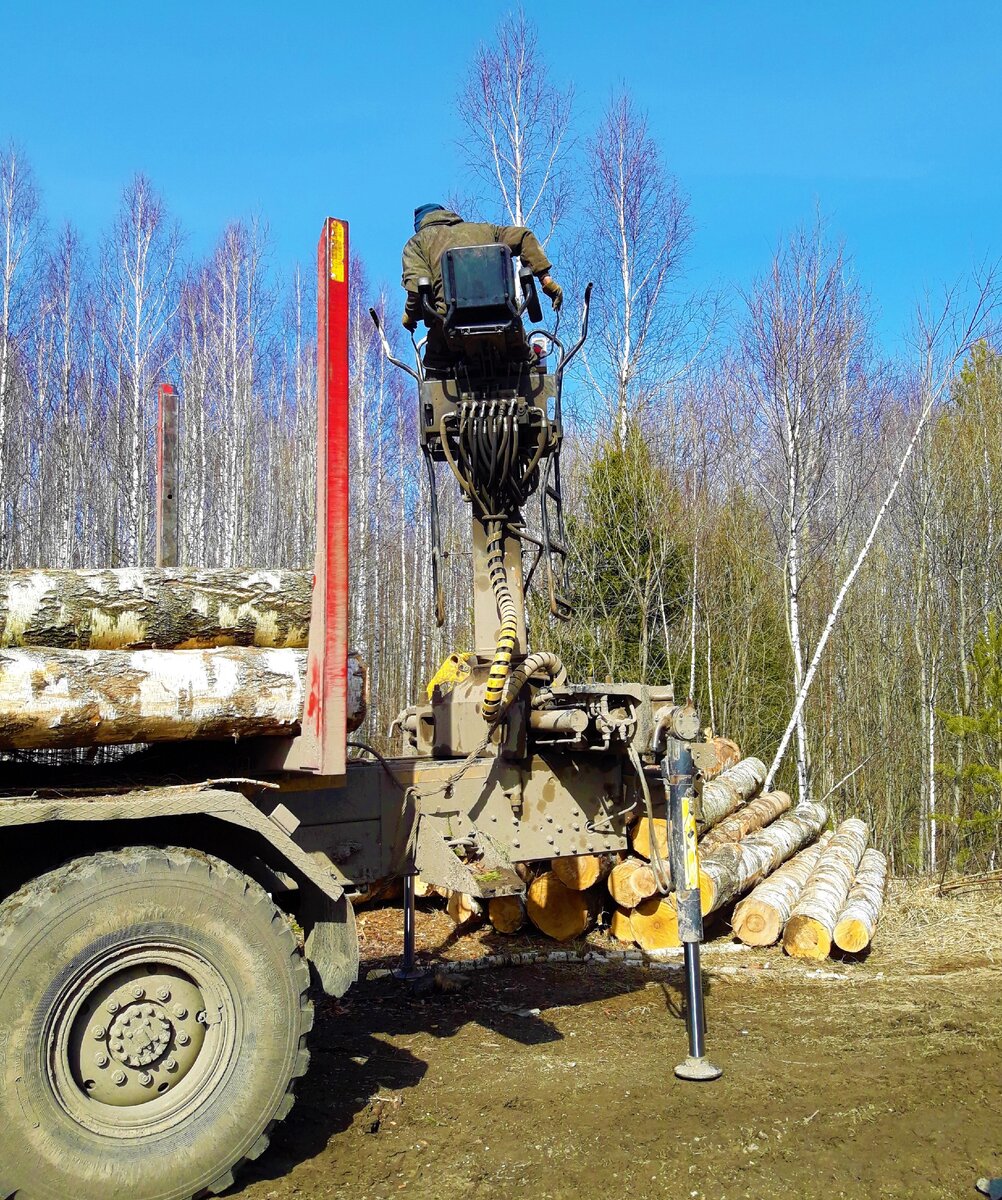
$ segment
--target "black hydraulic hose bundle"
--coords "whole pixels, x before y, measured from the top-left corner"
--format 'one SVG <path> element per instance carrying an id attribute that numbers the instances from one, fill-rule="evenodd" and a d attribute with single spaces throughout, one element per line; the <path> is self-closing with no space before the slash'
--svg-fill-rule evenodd
<path id="1" fill-rule="evenodd" d="M 525 445 L 520 427 L 518 402 L 512 399 L 462 403 L 457 413 L 444 415 L 440 424 L 440 439 L 447 460 L 461 487 L 474 504 L 487 533 L 487 569 L 501 622 L 482 706 L 483 717 L 490 725 L 498 722 L 513 698 L 511 694 L 505 703 L 505 689 L 511 675 L 511 662 L 518 638 L 518 609 L 508 584 L 505 556 L 505 542 L 524 504 L 538 484 L 538 466 L 547 448 L 548 428 L 544 413 L 535 428 L 536 444 Z M 551 675 L 563 670 L 555 656 L 549 654 L 529 656 L 539 660 L 532 673 L 547 670 Z M 519 682 L 519 690 L 528 679 L 528 674 Z"/>

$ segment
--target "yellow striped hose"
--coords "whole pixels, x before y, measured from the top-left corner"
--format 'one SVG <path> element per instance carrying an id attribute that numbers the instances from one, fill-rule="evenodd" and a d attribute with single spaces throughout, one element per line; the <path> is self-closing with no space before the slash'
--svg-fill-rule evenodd
<path id="1" fill-rule="evenodd" d="M 491 521 L 487 526 L 487 568 L 500 619 L 500 627 L 481 707 L 482 714 L 489 725 L 496 723 L 500 713 L 505 688 L 511 669 L 511 659 L 517 643 L 518 631 L 518 617 L 517 608 L 508 586 L 505 564 L 505 529 L 503 521 Z"/>

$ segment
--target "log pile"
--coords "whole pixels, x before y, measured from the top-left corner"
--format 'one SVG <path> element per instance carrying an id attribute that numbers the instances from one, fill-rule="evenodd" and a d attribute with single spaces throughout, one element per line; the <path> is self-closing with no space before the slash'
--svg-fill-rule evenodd
<path id="1" fill-rule="evenodd" d="M 879 917 L 887 875 L 887 861 L 879 851 L 867 847 L 868 832 L 863 822 L 853 819 L 842 822 L 834 833 L 824 830 L 829 816 L 824 804 L 794 803 L 785 792 L 760 793 L 767 771 L 758 758 L 740 759 L 732 742 L 720 752 L 735 759 L 702 787 L 699 842 L 701 907 L 706 920 L 734 905 L 729 919 L 734 936 L 749 946 L 772 946 L 782 939 L 785 951 L 793 957 L 822 958 L 834 947 L 857 954 L 871 942 Z M 586 934 L 601 910 L 606 914 L 608 934 L 620 942 L 651 951 L 680 946 L 674 891 L 662 892 L 652 858 L 654 845 L 668 859 L 667 821 L 643 817 L 630 829 L 630 851 L 617 856 L 586 856 L 541 862 L 525 872 L 528 886 L 525 902 L 511 896 L 489 902 L 487 916 L 497 933 L 517 933 L 529 924 L 553 939 L 564 942 Z"/>
<path id="2" fill-rule="evenodd" d="M 290 736 L 298 732 L 305 694 L 306 653 L 311 601 L 311 576 L 304 571 L 124 569 L 101 571 L 19 571 L 0 574 L 0 750 L 31 750 L 193 739 Z M 358 729 L 366 710 L 366 673 L 361 658 L 351 654 L 348 664 L 348 729 Z"/>

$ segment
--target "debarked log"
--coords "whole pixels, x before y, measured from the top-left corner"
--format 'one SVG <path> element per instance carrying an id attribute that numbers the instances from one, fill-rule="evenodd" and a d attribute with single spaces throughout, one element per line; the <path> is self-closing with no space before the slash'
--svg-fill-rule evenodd
<path id="1" fill-rule="evenodd" d="M 834 927 L 834 942 L 842 950 L 853 953 L 861 952 L 872 940 L 882 908 L 887 879 L 888 864 L 885 855 L 877 849 L 871 847 L 864 852 L 846 902 Z"/>
<path id="2" fill-rule="evenodd" d="M 765 781 L 767 770 L 764 763 L 757 758 L 749 757 L 724 771 L 714 779 L 702 785 L 699 809 L 701 830 L 705 830 L 717 824 L 754 796 L 760 789 Z"/>
<path id="3" fill-rule="evenodd" d="M 802 848 L 816 839 L 827 820 L 827 810 L 823 804 L 807 802 L 799 805 L 765 828 L 751 833 L 740 842 L 725 844 L 700 858 L 700 887 L 704 914 L 712 912 L 748 890 Z"/>
<path id="4" fill-rule="evenodd" d="M 292 648 L 306 647 L 310 620 L 312 576 L 310 572 L 281 569 L 222 568 L 218 569 L 127 568 L 100 570 L 24 570 L 0 573 L 0 648 L 42 646 L 76 649 L 206 648 L 227 645 Z"/>
<path id="5" fill-rule="evenodd" d="M 305 691 L 306 650 L 233 647 L 204 650 L 153 650 L 129 651 L 34 649 L 0 650 L 0 749 L 43 749 L 188 740 L 292 735 L 298 732 Z M 359 654 L 348 656 L 347 729 L 356 730 L 365 716 L 367 696 L 366 669 Z"/>
<path id="6" fill-rule="evenodd" d="M 825 959 L 830 952 L 835 925 L 845 904 L 868 841 L 869 833 L 864 821 L 851 817 L 841 823 L 811 873 L 785 927 L 783 938 L 784 949 L 790 956 L 814 959 Z"/>
<path id="7" fill-rule="evenodd" d="M 732 919 L 732 931 L 747 946 L 769 946 L 778 941 L 803 888 L 821 853 L 833 835 L 827 830 L 814 845 L 808 846 L 757 885 L 735 908 Z"/>

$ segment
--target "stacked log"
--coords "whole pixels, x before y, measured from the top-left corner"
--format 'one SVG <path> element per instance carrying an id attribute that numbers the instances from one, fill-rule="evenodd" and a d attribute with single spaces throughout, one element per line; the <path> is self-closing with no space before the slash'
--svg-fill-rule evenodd
<path id="1" fill-rule="evenodd" d="M 827 809 L 821 804 L 803 803 L 766 827 L 753 832 L 739 842 L 723 844 L 700 858 L 700 884 L 704 913 L 715 911 L 750 888 L 805 846 L 817 839 L 827 819 Z"/>
<path id="2" fill-rule="evenodd" d="M 731 924 L 734 932 L 743 943 L 753 946 L 768 946 L 778 941 L 793 908 L 822 851 L 833 835 L 827 830 L 814 845 L 808 846 L 755 887 L 735 908 Z"/>
<path id="3" fill-rule="evenodd" d="M 525 926 L 527 919 L 525 903 L 522 897 L 515 895 L 492 897 L 488 904 L 488 918 L 497 933 L 509 935 L 519 932 Z"/>
<path id="4" fill-rule="evenodd" d="M 704 830 L 716 825 L 756 795 L 765 781 L 767 769 L 764 763 L 756 758 L 748 757 L 724 771 L 718 777 L 703 784 L 700 802 L 701 825 Z"/>
<path id="5" fill-rule="evenodd" d="M 312 579 L 310 572 L 288 570 L 127 568 L 112 570 L 23 570 L 0 573 L 0 648 L 45 647 L 68 649 L 201 649 L 229 645 L 295 649 L 306 647 L 310 620 Z"/>
<path id="6" fill-rule="evenodd" d="M 714 779 L 722 772 L 738 764 L 741 759 L 741 754 L 738 744 L 730 739 L 720 736 L 710 738 L 713 755 L 712 761 L 705 764 L 702 769 L 703 778 L 707 781 Z"/>
<path id="7" fill-rule="evenodd" d="M 757 796 L 735 812 L 707 831 L 700 842 L 700 850 L 705 853 L 721 845 L 740 841 L 749 834 L 769 824 L 792 807 L 791 797 L 786 792 L 776 791 Z"/>
<path id="8" fill-rule="evenodd" d="M 857 953 L 865 949 L 872 940 L 881 911 L 887 879 L 887 859 L 881 852 L 871 847 L 863 853 L 856 875 L 845 904 L 834 926 L 833 937 L 835 944 L 844 951 Z"/>
<path id="9" fill-rule="evenodd" d="M 793 957 L 820 959 L 829 956 L 836 924 L 845 905 L 868 841 L 868 830 L 862 820 L 851 818 L 840 824 L 834 836 L 821 853 L 787 921 L 783 936 L 783 947 Z"/>
<path id="10" fill-rule="evenodd" d="M 575 891 L 586 891 L 607 877 L 613 867 L 614 859 L 611 855 L 598 855 L 591 854 L 572 857 L 555 858 L 551 862 L 551 869 L 565 886 Z"/>
<path id="11" fill-rule="evenodd" d="M 653 869 L 649 863 L 637 857 L 628 857 L 611 868 L 607 881 L 608 891 L 613 901 L 618 907 L 628 910 L 634 909 L 646 899 L 654 895 L 658 889 Z"/>
<path id="12" fill-rule="evenodd" d="M 568 888 L 551 869 L 540 874 L 529 885 L 526 896 L 526 910 L 529 919 L 536 928 L 556 941 L 567 941 L 580 936 L 590 929 L 597 915 L 598 907 L 595 893 Z"/>
<path id="13" fill-rule="evenodd" d="M 31 649 L 0 650 L 0 748 L 41 749 L 215 738 L 287 736 L 297 733 L 303 708 L 306 652 L 301 650 L 229 647 L 200 650 L 89 650 Z M 348 656 L 348 729 L 360 726 L 366 711 L 366 671 L 359 655 Z"/>

